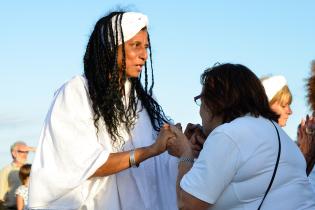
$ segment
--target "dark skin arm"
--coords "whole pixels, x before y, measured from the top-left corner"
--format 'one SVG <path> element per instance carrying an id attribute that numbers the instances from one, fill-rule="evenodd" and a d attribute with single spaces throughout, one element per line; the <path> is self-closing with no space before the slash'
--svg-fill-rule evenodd
<path id="1" fill-rule="evenodd" d="M 95 173 L 90 178 L 95 177 L 108 176 L 117 173 L 130 167 L 129 159 L 130 155 L 130 151 L 125 151 L 127 152 L 111 153 L 109 156 L 107 160 L 102 166 L 97 169 Z M 139 163 L 140 163 L 147 159 L 156 155 L 157 154 L 151 146 L 147 147 L 137 148 L 135 151 L 135 160 Z"/>
<path id="2" fill-rule="evenodd" d="M 147 147 L 136 148 L 135 151 L 135 159 L 137 164 L 139 164 L 149 158 L 152 157 L 156 156 L 166 151 L 166 144 L 169 138 L 174 137 L 174 134 L 168 131 L 170 126 L 166 125 L 161 129 L 161 130 L 157 138 L 155 143 Z M 95 173 L 89 178 L 107 176 L 117 173 L 126 169 L 130 167 L 129 159 L 130 157 L 130 150 L 125 152 L 111 153 L 108 158 L 106 162 L 95 171 Z"/>

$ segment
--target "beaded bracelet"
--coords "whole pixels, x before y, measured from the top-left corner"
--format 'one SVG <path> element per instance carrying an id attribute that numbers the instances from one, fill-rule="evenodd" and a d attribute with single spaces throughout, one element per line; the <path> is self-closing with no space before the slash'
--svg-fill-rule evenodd
<path id="1" fill-rule="evenodd" d="M 194 158 L 184 157 L 180 157 L 179 162 L 179 163 L 182 162 L 189 163 L 193 164 L 194 162 Z"/>

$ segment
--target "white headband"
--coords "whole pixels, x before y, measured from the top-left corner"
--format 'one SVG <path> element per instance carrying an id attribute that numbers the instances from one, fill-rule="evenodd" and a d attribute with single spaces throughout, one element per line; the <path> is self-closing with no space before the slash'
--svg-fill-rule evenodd
<path id="1" fill-rule="evenodd" d="M 148 19 L 146 15 L 140 13 L 132 12 L 127 12 L 123 14 L 121 22 L 121 26 L 123 33 L 125 43 L 127 41 L 136 35 L 141 29 L 148 26 Z M 115 15 L 112 19 L 112 25 L 114 33 L 114 37 L 116 34 L 115 32 L 116 28 L 116 26 L 118 15 Z M 118 30 L 118 45 L 122 44 L 122 39 L 120 31 L 119 32 Z M 117 27 L 118 29 L 119 31 L 120 29 L 120 27 Z"/>
<path id="2" fill-rule="evenodd" d="M 276 75 L 278 76 L 273 76 L 263 80 L 262 83 L 264 87 L 266 94 L 268 98 L 269 103 L 272 99 L 277 93 L 279 91 L 286 85 L 287 85 L 287 81 L 286 81 L 285 77 L 284 77 L 280 75 Z"/>

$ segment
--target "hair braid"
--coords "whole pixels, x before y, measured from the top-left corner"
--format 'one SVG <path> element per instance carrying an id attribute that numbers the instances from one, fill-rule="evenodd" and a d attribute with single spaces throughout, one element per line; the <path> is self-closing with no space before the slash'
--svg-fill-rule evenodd
<path id="1" fill-rule="evenodd" d="M 104 122 L 107 130 L 111 137 L 112 141 L 112 145 L 116 148 L 121 147 L 125 143 L 120 134 L 120 128 L 124 127 L 129 134 L 134 125 L 137 115 L 138 100 L 140 100 L 142 105 L 147 111 L 151 121 L 153 128 L 157 131 L 167 119 L 161 107 L 152 97 L 152 89 L 154 85 L 151 46 L 149 38 L 150 59 L 152 74 L 152 84 L 148 93 L 148 80 L 147 65 L 145 62 L 145 89 L 141 83 L 141 78 L 130 78 L 131 87 L 129 97 L 128 105 L 126 108 L 123 102 L 124 96 L 123 94 L 125 90 L 123 85 L 126 81 L 126 58 L 123 32 L 121 26 L 122 17 L 124 12 L 113 12 L 99 20 L 96 24 L 88 42 L 84 58 L 84 72 L 88 82 L 88 88 L 94 114 L 94 126 L 99 130 L 100 122 Z M 120 76 L 117 62 L 118 50 L 118 33 L 120 33 L 122 40 L 122 75 Z M 113 29 L 112 19 L 115 15 L 115 27 Z"/>

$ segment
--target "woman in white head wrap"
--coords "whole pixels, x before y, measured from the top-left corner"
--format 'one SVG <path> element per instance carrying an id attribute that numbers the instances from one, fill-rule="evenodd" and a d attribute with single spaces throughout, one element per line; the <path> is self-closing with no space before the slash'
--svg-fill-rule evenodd
<path id="1" fill-rule="evenodd" d="M 154 82 L 149 36 L 147 31 L 148 21 L 147 16 L 140 13 L 130 12 L 113 12 L 98 21 L 90 37 L 84 58 L 84 74 L 73 78 L 58 89 L 46 118 L 33 164 L 30 181 L 29 196 L 29 205 L 31 209 L 83 209 L 94 210 L 143 209 L 158 210 L 177 209 L 175 187 L 177 168 L 177 160 L 166 153 L 166 142 L 172 135 L 164 131 L 169 127 L 161 128 L 168 120 L 152 94 L 152 90 Z M 144 86 L 139 78 L 144 68 Z M 148 77 L 148 65 L 151 69 L 151 75 Z M 151 85 L 148 85 L 148 78 L 152 78 Z M 151 60 L 147 66 L 147 57 Z"/>
<path id="2" fill-rule="evenodd" d="M 261 79 L 261 80 L 268 98 L 271 109 L 279 115 L 278 124 L 282 127 L 284 127 L 289 117 L 292 113 L 291 107 L 290 107 L 292 100 L 292 95 L 288 87 L 286 80 L 283 76 L 279 75 L 275 75 L 277 76 L 265 77 Z"/>

